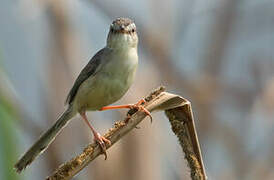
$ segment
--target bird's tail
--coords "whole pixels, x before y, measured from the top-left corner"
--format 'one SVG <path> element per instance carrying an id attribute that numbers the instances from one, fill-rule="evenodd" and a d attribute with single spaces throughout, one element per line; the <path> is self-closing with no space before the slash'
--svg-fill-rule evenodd
<path id="1" fill-rule="evenodd" d="M 66 111 L 60 116 L 53 126 L 44 133 L 32 146 L 17 162 L 14 167 L 19 174 L 23 169 L 24 169 L 30 164 L 31 164 L 34 159 L 40 154 L 44 151 L 46 150 L 49 145 L 55 138 L 59 133 L 62 128 L 64 128 L 68 121 L 76 114 L 73 110 L 72 106 L 70 105 Z"/>

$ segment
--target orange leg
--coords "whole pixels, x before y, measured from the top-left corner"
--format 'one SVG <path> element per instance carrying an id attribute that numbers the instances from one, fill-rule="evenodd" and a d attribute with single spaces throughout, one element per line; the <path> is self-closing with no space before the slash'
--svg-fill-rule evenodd
<path id="1" fill-rule="evenodd" d="M 124 108 L 133 109 L 137 109 L 139 112 L 139 110 L 144 112 L 144 113 L 150 117 L 152 123 L 152 116 L 150 112 L 145 108 L 143 107 L 145 106 L 141 105 L 145 103 L 145 100 L 143 99 L 141 99 L 138 103 L 134 104 L 123 105 L 111 106 L 102 107 L 100 110 L 101 111 L 113 109 L 119 109 Z"/>
<path id="2" fill-rule="evenodd" d="M 111 141 L 110 141 L 103 136 L 102 136 L 97 132 L 96 131 L 93 127 L 89 122 L 88 120 L 85 112 L 83 112 L 79 114 L 81 115 L 81 116 L 86 123 L 88 125 L 92 132 L 93 133 L 95 142 L 97 142 L 101 148 L 103 153 L 104 153 L 105 157 L 105 161 L 107 159 L 106 146 L 105 142 L 106 143 L 109 145 L 111 145 Z"/>

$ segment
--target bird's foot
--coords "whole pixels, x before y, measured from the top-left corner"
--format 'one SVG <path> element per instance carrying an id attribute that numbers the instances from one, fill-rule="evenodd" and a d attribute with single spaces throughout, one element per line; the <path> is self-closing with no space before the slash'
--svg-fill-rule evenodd
<path id="1" fill-rule="evenodd" d="M 102 107 L 100 110 L 101 111 L 113 109 L 116 109 L 127 108 L 139 111 L 143 111 L 144 113 L 150 117 L 152 123 L 152 116 L 150 112 L 144 107 L 144 104 L 147 102 L 143 99 L 141 99 L 138 103 L 134 104 L 125 105 L 111 106 Z M 126 122 L 128 121 L 131 116 L 132 115 L 128 115 L 127 120 L 126 118 Z"/>
<path id="2" fill-rule="evenodd" d="M 94 141 L 98 143 L 98 144 L 101 148 L 102 152 L 105 156 L 105 160 L 107 159 L 106 146 L 109 145 L 109 146 L 111 145 L 111 141 L 106 138 L 105 137 L 100 135 L 99 133 L 95 133 L 94 136 Z"/>
<path id="3" fill-rule="evenodd" d="M 81 116 L 86 123 L 88 125 L 92 132 L 93 133 L 95 142 L 97 142 L 101 148 L 102 150 L 102 152 L 105 156 L 105 160 L 107 159 L 106 146 L 107 143 L 110 147 L 111 143 L 111 141 L 110 141 L 103 136 L 100 135 L 89 122 L 86 115 L 85 111 L 84 111 L 80 113 Z"/>
<path id="4" fill-rule="evenodd" d="M 151 124 L 153 120 L 152 117 L 151 113 L 144 107 L 144 104 L 147 102 L 143 99 L 140 100 L 140 101 L 135 104 L 131 105 L 129 105 L 129 108 L 134 110 L 135 109 L 138 111 L 143 111 L 146 115 L 150 117 L 151 122 Z M 128 118 L 132 117 L 130 116 L 132 115 L 128 114 Z"/>

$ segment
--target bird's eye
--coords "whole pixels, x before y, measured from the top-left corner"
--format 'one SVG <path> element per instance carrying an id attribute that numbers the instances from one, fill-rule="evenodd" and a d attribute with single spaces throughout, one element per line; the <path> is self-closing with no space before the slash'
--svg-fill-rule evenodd
<path id="1" fill-rule="evenodd" d="M 112 27 L 110 30 L 113 34 L 114 30 Z"/>
<path id="2" fill-rule="evenodd" d="M 132 29 L 131 32 L 134 33 L 135 31 L 135 29 Z"/>

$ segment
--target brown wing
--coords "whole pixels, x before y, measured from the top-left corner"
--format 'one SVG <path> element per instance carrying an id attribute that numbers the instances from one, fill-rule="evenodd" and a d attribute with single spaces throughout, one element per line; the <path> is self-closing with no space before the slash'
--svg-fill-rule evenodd
<path id="1" fill-rule="evenodd" d="M 69 93 L 66 99 L 65 104 L 71 104 L 73 101 L 81 84 L 87 79 L 91 76 L 93 76 L 98 70 L 101 64 L 102 56 L 106 49 L 104 48 L 102 49 L 96 53 L 93 57 L 80 73 L 76 80 L 75 80 L 74 84 Z"/>

